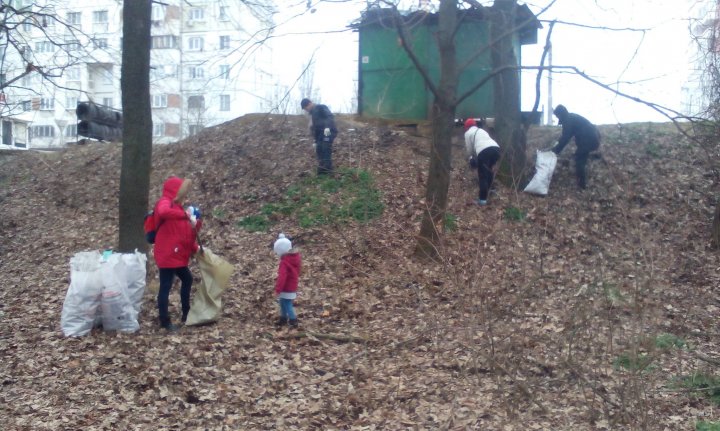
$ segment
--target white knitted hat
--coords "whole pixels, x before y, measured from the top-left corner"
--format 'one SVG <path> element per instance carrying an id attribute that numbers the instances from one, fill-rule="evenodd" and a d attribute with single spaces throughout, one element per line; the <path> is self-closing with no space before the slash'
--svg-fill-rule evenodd
<path id="1" fill-rule="evenodd" d="M 277 239 L 274 244 L 274 251 L 278 256 L 282 256 L 288 252 L 292 248 L 292 244 L 290 240 L 282 233 L 280 233 Z"/>

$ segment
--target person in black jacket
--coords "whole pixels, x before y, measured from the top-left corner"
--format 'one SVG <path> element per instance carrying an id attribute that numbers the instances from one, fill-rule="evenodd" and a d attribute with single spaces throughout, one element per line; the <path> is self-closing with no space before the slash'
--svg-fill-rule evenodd
<path id="1" fill-rule="evenodd" d="M 592 152 L 598 150 L 600 143 L 600 136 L 596 127 L 589 121 L 585 118 L 577 114 L 571 113 L 562 105 L 558 105 L 553 112 L 558 119 L 559 123 L 562 127 L 562 133 L 557 144 L 552 150 L 555 154 L 559 154 L 574 136 L 577 149 L 575 153 L 576 171 L 578 186 L 583 190 L 586 186 L 586 166 L 589 155 Z"/>
<path id="2" fill-rule="evenodd" d="M 326 105 L 313 103 L 310 99 L 304 98 L 301 102 L 301 108 L 310 114 L 312 119 L 311 130 L 314 140 L 314 146 L 319 164 L 317 171 L 317 175 L 322 175 L 331 174 L 333 170 L 332 163 L 332 144 L 337 134 L 337 130 L 334 120 L 334 116 Z"/>

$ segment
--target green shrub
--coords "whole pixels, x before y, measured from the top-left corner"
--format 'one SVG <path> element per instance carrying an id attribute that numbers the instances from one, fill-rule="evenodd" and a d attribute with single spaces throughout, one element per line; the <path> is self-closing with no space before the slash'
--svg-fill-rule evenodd
<path id="1" fill-rule="evenodd" d="M 457 228 L 457 217 L 452 214 L 448 213 L 446 213 L 444 219 L 444 226 L 447 231 L 451 232 L 456 230 Z"/>
<path id="2" fill-rule="evenodd" d="M 667 350 L 674 348 L 683 348 L 687 346 L 684 340 L 674 335 L 674 334 L 665 333 L 658 335 L 655 339 L 655 344 L 658 349 Z"/>
<path id="3" fill-rule="evenodd" d="M 524 220 L 526 216 L 526 212 L 519 208 L 513 206 L 505 207 L 504 216 L 506 220 L 516 221 L 520 221 Z"/>
<path id="4" fill-rule="evenodd" d="M 720 404 L 720 380 L 717 376 L 700 373 L 694 373 L 688 376 L 684 376 L 677 379 L 677 385 L 684 388 L 693 390 L 697 394 L 701 395 L 711 400 L 716 404 Z"/>
<path id="5" fill-rule="evenodd" d="M 642 371 L 647 369 L 653 361 L 652 357 L 644 353 L 636 354 L 638 355 L 625 353 L 621 355 L 616 358 L 613 364 L 615 369 L 623 368 L 630 371 Z"/>

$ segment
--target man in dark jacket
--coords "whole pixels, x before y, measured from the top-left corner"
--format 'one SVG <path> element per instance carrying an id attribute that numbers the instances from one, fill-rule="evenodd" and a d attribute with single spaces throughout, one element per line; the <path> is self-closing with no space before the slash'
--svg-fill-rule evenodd
<path id="1" fill-rule="evenodd" d="M 590 153 L 597 150 L 600 144 L 600 136 L 596 127 L 589 121 L 585 118 L 577 114 L 571 113 L 562 105 L 558 105 L 553 111 L 559 122 L 562 127 L 562 134 L 557 144 L 552 150 L 555 154 L 559 154 L 573 137 L 575 138 L 576 148 L 575 156 L 576 168 L 576 175 L 579 187 L 583 189 L 586 187 L 586 165 Z"/>
<path id="2" fill-rule="evenodd" d="M 301 108 L 310 114 L 312 119 L 311 130 L 314 140 L 314 145 L 319 164 L 317 172 L 318 175 L 331 174 L 333 170 L 332 163 L 332 143 L 337 135 L 337 131 L 334 120 L 334 116 L 326 105 L 313 103 L 310 99 L 304 98 L 301 102 Z"/>

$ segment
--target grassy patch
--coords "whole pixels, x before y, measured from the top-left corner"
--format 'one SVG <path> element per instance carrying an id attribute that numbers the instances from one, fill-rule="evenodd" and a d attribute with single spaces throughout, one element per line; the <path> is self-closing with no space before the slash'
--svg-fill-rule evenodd
<path id="1" fill-rule="evenodd" d="M 212 210 L 212 214 L 214 218 L 219 219 L 225 219 L 226 217 L 226 213 L 224 209 L 220 208 L 215 208 Z"/>
<path id="2" fill-rule="evenodd" d="M 659 146 L 653 142 L 649 142 L 645 147 L 645 152 L 650 156 L 657 159 L 661 157 L 662 152 Z"/>
<path id="3" fill-rule="evenodd" d="M 669 350 L 673 348 L 681 349 L 687 346 L 686 342 L 682 339 L 672 334 L 667 333 L 663 333 L 658 335 L 655 339 L 655 345 L 658 349 L 665 350 Z"/>
<path id="4" fill-rule="evenodd" d="M 613 364 L 615 369 L 623 368 L 629 371 L 643 371 L 647 369 L 653 361 L 652 357 L 644 353 L 636 354 L 628 354 L 626 353 L 621 355 L 616 358 Z"/>
<path id="5" fill-rule="evenodd" d="M 717 376 L 701 373 L 694 373 L 688 376 L 684 376 L 677 379 L 677 385 L 684 388 L 692 390 L 697 394 L 707 398 L 716 404 L 720 404 L 720 380 Z"/>
<path id="6" fill-rule="evenodd" d="M 446 231 L 451 232 L 455 231 L 457 228 L 457 217 L 454 215 L 449 213 L 445 213 L 444 222 L 444 227 Z"/>
<path id="7" fill-rule="evenodd" d="M 526 212 L 519 208 L 513 206 L 505 207 L 504 215 L 504 219 L 512 221 L 523 221 L 526 216 Z"/>
<path id="8" fill-rule="evenodd" d="M 607 283 L 603 282 L 602 286 L 603 290 L 605 296 L 612 306 L 617 306 L 625 304 L 628 302 L 625 296 L 619 288 L 615 284 L 611 283 Z"/>
<path id="9" fill-rule="evenodd" d="M 271 225 L 270 220 L 266 216 L 260 215 L 252 215 L 242 218 L 238 223 L 238 225 L 248 231 L 253 232 L 263 232 L 268 230 Z"/>
<path id="10" fill-rule="evenodd" d="M 700 421 L 696 423 L 695 431 L 720 431 L 720 422 L 719 422 Z"/>
<path id="11" fill-rule="evenodd" d="M 286 191 L 284 197 L 278 202 L 265 203 L 260 210 L 260 214 L 247 217 L 240 221 L 239 225 L 247 230 L 264 231 L 270 228 L 275 220 L 285 217 L 293 217 L 301 228 L 339 223 L 351 220 L 365 222 L 380 216 L 384 209 L 380 192 L 376 189 L 371 175 L 365 170 L 343 169 L 334 176 L 309 177 L 296 184 L 291 185 Z"/>

